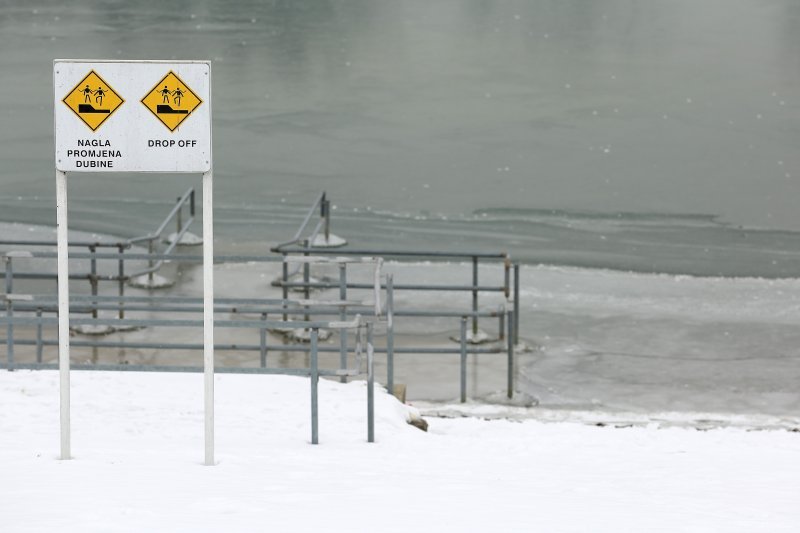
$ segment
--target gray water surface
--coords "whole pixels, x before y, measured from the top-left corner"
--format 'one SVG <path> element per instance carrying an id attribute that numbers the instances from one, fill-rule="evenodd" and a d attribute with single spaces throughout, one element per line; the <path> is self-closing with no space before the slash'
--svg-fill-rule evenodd
<path id="1" fill-rule="evenodd" d="M 800 4 L 792 0 L 638 1 L 634 0 L 484 1 L 260 1 L 126 2 L 120 1 L 34 2 L 9 0 L 0 5 L 0 117 L 0 220 L 53 224 L 52 65 L 53 58 L 204 59 L 212 60 L 216 203 L 231 212 L 273 211 L 284 203 L 307 204 L 324 188 L 343 209 L 377 210 L 396 215 L 421 216 L 435 226 L 442 217 L 461 217 L 496 209 L 554 209 L 569 212 L 700 215 L 751 228 L 800 230 L 800 216 L 795 208 L 800 159 L 796 148 L 800 133 Z M 185 178 L 94 174 L 70 179 L 72 222 L 90 231 L 119 217 L 143 220 L 120 224 L 130 233 L 149 229 L 147 203 L 166 205 L 182 192 Z M 242 240 L 279 239 L 268 225 Z M 217 221 L 222 235 L 238 233 L 224 215 Z M 514 247 L 501 230 L 499 248 Z M 125 213 L 117 210 L 121 201 L 132 201 Z"/>

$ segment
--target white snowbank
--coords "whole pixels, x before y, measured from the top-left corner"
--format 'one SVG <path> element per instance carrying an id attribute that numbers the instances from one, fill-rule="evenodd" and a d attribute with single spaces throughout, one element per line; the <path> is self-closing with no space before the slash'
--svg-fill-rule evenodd
<path id="1" fill-rule="evenodd" d="M 310 445 L 309 380 L 281 376 L 223 375 L 216 376 L 216 467 L 203 467 L 202 374 L 175 374 L 72 372 L 73 461 L 58 461 L 59 430 L 57 372 L 0 372 L 0 529 L 5 532 L 42 531 L 349 531 L 445 532 L 712 531 L 796 531 L 800 520 L 800 434 L 787 431 L 749 431 L 733 428 L 713 430 L 597 427 L 576 423 L 544 423 L 533 420 L 432 419 L 429 434 L 405 424 L 410 410 L 384 393 L 376 394 L 376 444 L 366 443 L 366 389 L 363 381 L 345 385 L 322 380 L 320 391 L 320 446 Z"/>

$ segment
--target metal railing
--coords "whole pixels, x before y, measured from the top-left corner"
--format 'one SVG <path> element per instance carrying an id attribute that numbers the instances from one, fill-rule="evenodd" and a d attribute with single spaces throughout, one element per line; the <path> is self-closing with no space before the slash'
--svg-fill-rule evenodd
<path id="1" fill-rule="evenodd" d="M 302 349 L 310 354 L 309 368 L 282 368 L 266 366 L 266 358 L 262 357 L 262 366 L 256 368 L 248 367 L 235 368 L 219 366 L 214 369 L 215 373 L 247 373 L 292 375 L 309 377 L 311 382 L 311 444 L 319 444 L 318 415 L 318 390 L 320 377 L 367 374 L 368 398 L 368 442 L 375 442 L 374 419 L 374 324 L 363 320 L 358 314 L 353 320 L 345 323 L 338 321 L 313 321 L 294 324 L 309 328 L 311 332 L 309 345 L 303 347 L 295 346 L 294 349 Z M 321 328 L 338 328 L 356 331 L 356 343 L 354 350 L 356 366 L 347 368 L 327 369 L 320 367 L 318 337 Z M 197 366 L 163 365 L 135 365 L 71 364 L 71 370 L 122 371 L 202 372 L 204 368 Z M 47 345 L 58 346 L 58 341 L 42 341 L 40 330 L 37 336 L 37 363 L 15 363 L 10 357 L 7 363 L 0 362 L 0 367 L 10 371 L 16 369 L 57 369 L 59 365 L 41 362 L 41 347 Z M 287 324 L 282 321 L 217 320 L 214 327 L 229 328 L 258 328 L 283 327 Z M 127 324 L 139 326 L 202 327 L 202 320 L 137 320 L 123 319 Z M 15 324 L 20 326 L 36 325 L 38 330 L 44 325 L 57 326 L 57 318 L 42 317 L 40 310 L 34 319 L 20 317 L 0 319 L 0 323 Z M 70 341 L 72 346 L 118 346 L 131 347 L 136 343 L 93 343 Z M 72 319 L 76 324 L 95 324 L 95 319 Z M 165 347 L 195 348 L 202 350 L 203 344 L 195 345 L 174 345 Z M 218 346 L 214 349 L 242 349 L 242 346 Z M 361 369 L 363 358 L 366 358 L 366 370 Z M 150 344 L 159 348 L 165 348 L 164 344 Z M 119 319 L 100 321 L 118 323 Z M 17 343 L 27 344 L 24 340 Z M 366 334 L 366 343 L 362 340 Z"/>
<path id="2" fill-rule="evenodd" d="M 86 248 L 89 253 L 70 253 L 72 259 L 88 259 L 88 272 L 74 272 L 69 275 L 69 280 L 88 280 L 92 295 L 99 295 L 99 282 L 106 281 L 117 283 L 119 297 L 124 296 L 126 284 L 142 276 L 147 276 L 149 286 L 153 287 L 153 277 L 162 267 L 166 261 L 172 259 L 175 248 L 187 233 L 196 216 L 195 188 L 189 188 L 183 195 L 177 198 L 175 205 L 155 231 L 146 235 L 125 240 L 112 242 L 88 241 L 73 240 L 67 245 L 71 248 Z M 56 273 L 32 272 L 13 273 L 13 258 L 50 257 L 47 252 L 39 253 L 24 251 L 11 251 L 4 255 L 5 268 L 0 277 L 6 279 L 6 292 L 11 293 L 14 284 L 10 285 L 9 278 L 56 281 L 57 277 Z M 100 275 L 98 271 L 98 260 L 109 257 L 97 251 L 104 248 L 116 249 L 117 274 Z M 0 247 L 47 247 L 55 249 L 56 241 L 32 240 L 0 240 Z M 165 250 L 158 255 L 155 250 L 158 243 L 164 239 L 164 235 L 169 225 L 174 222 L 177 231 L 171 237 Z M 149 267 L 130 273 L 126 273 L 126 261 L 135 259 L 146 260 Z M 124 255 L 125 251 L 145 243 L 148 251 L 147 258 L 137 254 L 133 257 Z M 124 308 L 120 305 L 118 310 L 119 318 L 124 318 Z M 92 316 L 98 317 L 95 311 Z M 54 252 L 51 257 L 57 257 Z"/>
<path id="3" fill-rule="evenodd" d="M 414 259 L 453 260 L 468 260 L 473 268 L 471 282 L 458 285 L 402 284 L 395 285 L 395 290 L 423 291 L 444 291 L 469 292 L 472 296 L 471 317 L 473 338 L 479 334 L 479 293 L 502 293 L 506 299 L 513 307 L 513 322 L 509 328 L 515 345 L 519 344 L 519 264 L 512 262 L 511 256 L 504 252 L 495 253 L 479 252 L 450 252 L 415 250 L 402 251 L 387 249 L 359 249 L 319 247 L 314 244 L 320 231 L 324 228 L 326 243 L 330 236 L 330 201 L 324 191 L 311 206 L 299 228 L 291 239 L 272 247 L 271 251 L 285 256 L 319 254 L 346 256 L 365 256 L 404 260 Z M 340 288 L 340 290 L 365 288 L 363 284 L 344 283 L 322 282 L 312 282 L 309 268 L 304 266 L 302 281 L 293 282 L 289 280 L 300 270 L 290 273 L 287 264 L 285 266 L 280 279 L 273 284 L 283 288 L 283 297 L 288 298 L 289 289 L 302 289 L 306 298 L 310 297 L 310 290 Z M 481 262 L 502 261 L 504 270 L 504 283 L 498 286 L 479 285 L 479 267 Z M 319 210 L 319 219 L 310 232 L 307 231 L 316 211 Z"/>
<path id="4" fill-rule="evenodd" d="M 330 202 L 327 198 L 326 192 L 322 192 L 315 202 L 312 205 L 305 217 L 299 228 L 292 239 L 279 244 L 274 247 L 273 251 L 279 252 L 282 248 L 305 241 L 312 244 L 322 229 L 327 242 L 330 237 Z M 302 237 L 318 208 L 321 217 L 312 231 L 306 237 Z"/>
<path id="5" fill-rule="evenodd" d="M 378 294 L 385 290 L 385 300 L 374 296 L 367 302 L 342 299 L 332 300 L 244 298 L 216 298 L 215 312 L 237 316 L 256 315 L 259 320 L 217 320 L 218 327 L 258 327 L 259 343 L 215 344 L 215 349 L 224 351 L 259 352 L 259 368 L 266 368 L 268 354 L 273 351 L 288 352 L 308 352 L 308 344 L 301 342 L 291 344 L 285 339 L 274 345 L 270 345 L 267 333 L 271 328 L 305 328 L 313 317 L 336 317 L 341 324 L 356 314 L 384 319 L 386 326 L 386 347 L 373 347 L 375 353 L 385 353 L 387 367 L 386 384 L 389 391 L 394 392 L 395 354 L 455 354 L 460 356 L 460 399 L 466 401 L 466 362 L 468 356 L 507 353 L 507 394 L 513 397 L 514 352 L 512 343 L 482 347 L 467 343 L 466 323 L 473 313 L 455 310 L 395 308 L 393 275 L 388 274 L 384 280 L 376 276 L 374 284 L 368 287 Z M 72 295 L 71 313 L 87 317 L 71 319 L 74 326 L 141 327 L 151 327 L 199 325 L 200 321 L 153 318 L 143 319 L 123 318 L 96 318 L 97 311 L 125 309 L 130 313 L 168 313 L 172 316 L 203 313 L 202 299 L 194 297 L 162 296 L 118 296 Z M 58 346 L 57 338 L 44 339 L 44 327 L 53 324 L 58 311 L 56 295 L 32 295 L 15 294 L 9 289 L 13 282 L 13 275 L 8 275 L 6 293 L 0 296 L 5 301 L 6 313 L 6 339 L 1 339 L 7 346 L 6 368 L 20 367 L 15 363 L 14 346 L 35 346 L 35 364 L 43 364 L 42 354 L 45 348 Z M 399 318 L 452 318 L 458 322 L 461 331 L 458 347 L 416 345 L 399 347 L 395 345 L 396 325 Z M 107 349 L 202 350 L 202 343 L 136 341 L 131 339 L 109 340 L 77 337 L 70 341 L 73 347 Z M 348 265 L 366 264 L 378 272 L 379 261 L 370 259 L 336 258 L 326 259 L 310 257 L 301 259 L 307 264 L 318 261 L 337 265 L 345 272 Z M 474 315 L 487 319 L 494 318 L 499 324 L 498 335 L 511 327 L 513 313 L 501 306 L 494 310 L 477 311 Z M 340 368 L 346 368 L 349 352 L 347 330 L 339 327 L 340 346 L 321 346 L 318 351 L 324 353 L 339 353 Z M 20 338 L 14 334 L 14 326 L 35 327 L 35 338 Z M 341 372 L 333 375 L 344 381 L 352 374 Z M 290 320 L 287 315 L 302 315 L 304 320 Z M 52 253 L 39 252 L 31 255 L 52 257 Z M 199 262 L 201 257 L 182 256 L 183 260 L 192 259 Z M 129 258 L 150 257 L 146 255 L 129 254 Z M 271 317 L 288 317 L 275 322 Z M 116 254 L 107 254 L 111 260 L 116 260 Z M 17 314 L 26 314 L 29 318 L 21 318 Z"/>
<path id="6" fill-rule="evenodd" d="M 372 347 L 373 353 L 385 353 L 387 364 L 386 384 L 389 391 L 394 392 L 396 354 L 454 354 L 460 357 L 460 399 L 466 401 L 466 359 L 481 354 L 505 354 L 507 358 L 507 395 L 513 397 L 514 350 L 519 334 L 519 268 L 506 253 L 441 252 L 318 248 L 310 245 L 322 229 L 330 236 L 330 203 L 324 192 L 317 199 L 293 239 L 274 247 L 279 256 L 216 256 L 215 262 L 251 262 L 262 263 L 282 261 L 280 278 L 275 284 L 281 288 L 282 299 L 216 299 L 215 311 L 234 314 L 251 313 L 259 317 L 259 341 L 255 343 L 217 344 L 215 349 L 259 352 L 259 368 L 267 368 L 267 354 L 277 349 L 283 352 L 308 352 L 309 346 L 304 342 L 270 344 L 266 324 L 281 322 L 284 327 L 299 327 L 317 317 L 328 317 L 333 322 L 344 322 L 356 314 L 386 318 L 386 347 Z M 71 258 L 90 262 L 89 273 L 71 273 L 70 279 L 90 280 L 92 288 L 88 296 L 72 295 L 72 313 L 89 316 L 75 319 L 74 325 L 109 326 L 109 331 L 118 326 L 157 327 L 167 322 L 127 321 L 126 312 L 202 313 L 202 299 L 138 297 L 125 295 L 124 286 L 133 276 L 153 273 L 168 260 L 183 263 L 201 263 L 202 256 L 175 253 L 174 247 L 194 219 L 194 195 L 191 189 L 183 195 L 158 229 L 151 234 L 119 243 L 70 243 L 75 246 L 96 246 L 87 253 L 70 253 Z M 41 364 L 44 347 L 57 346 L 57 341 L 43 339 L 43 329 L 58 308 L 54 295 L 30 297 L 14 293 L 14 279 L 56 279 L 56 275 L 33 272 L 16 272 L 13 265 L 20 258 L 50 261 L 58 257 L 54 251 L 10 251 L 3 256 L 6 293 L 4 297 L 6 338 L 0 340 L 7 348 L 6 367 L 14 368 L 14 346 L 36 346 L 36 364 Z M 392 275 L 381 278 L 380 267 L 384 258 L 401 260 L 416 259 L 467 259 L 472 265 L 472 281 L 450 284 L 418 283 L 395 283 Z M 433 317 L 454 320 L 458 346 L 439 345 L 396 346 L 397 321 Z M 421 308 L 410 303 L 395 307 L 396 291 L 445 291 L 472 294 L 472 304 L 463 309 Z M 136 342 L 131 339 L 111 340 L 78 337 L 71 341 L 72 346 L 97 349 L 132 348 L 168 350 L 201 350 L 201 343 L 157 342 Z M 134 243 L 158 243 L 171 220 L 177 222 L 176 236 L 163 253 L 134 253 L 126 250 Z M 497 342 L 484 345 L 473 344 L 479 320 L 497 320 Z M 339 368 L 345 368 L 349 353 L 347 328 L 336 328 L 340 337 L 339 346 L 316 346 L 317 353 L 340 352 Z M 479 280 L 479 265 L 502 262 L 503 284 L 481 284 Z M 311 281 L 311 266 L 338 267 L 339 279 L 334 281 Z M 311 298 L 312 291 L 320 289 L 338 290 L 337 305 L 325 305 Z M 374 270 L 369 283 L 354 281 L 349 270 L 370 262 Z M 503 294 L 506 304 L 481 310 L 479 304 L 480 294 Z M 356 290 L 373 290 L 375 300 L 368 306 L 348 299 Z M 36 329 L 36 339 L 15 337 L 14 327 L 23 324 Z M 100 281 L 116 282 L 119 288 L 116 295 L 99 295 L 98 285 Z M 98 263 L 103 261 L 118 265 L 116 274 L 99 274 Z M 146 269 L 128 275 L 125 262 L 147 262 Z M 39 246 L 56 244 L 42 241 L 6 241 L 0 243 Z M 289 271 L 294 264 L 303 274 L 302 281 L 291 281 Z M 290 300 L 289 289 L 303 290 L 303 300 Z M 99 311 L 115 311 L 116 319 L 100 318 Z M 318 209 L 320 219 L 304 238 Z M 184 218 L 180 212 L 190 205 L 190 217 Z M 115 251 L 101 252 L 100 247 L 119 248 Z M 348 373 L 333 375 L 345 382 Z M 290 321 L 290 315 L 302 316 L 302 320 Z M 466 333 L 471 320 L 473 337 Z M 27 318 L 18 317 L 14 314 L 26 314 Z M 228 327 L 223 320 L 220 327 Z"/>
<path id="7" fill-rule="evenodd" d="M 261 341 L 259 345 L 217 344 L 214 349 L 243 351 L 257 350 L 261 353 L 258 368 L 233 368 L 218 367 L 216 371 L 296 375 L 309 377 L 311 382 L 311 410 L 312 444 L 318 444 L 318 385 L 320 377 L 356 376 L 366 372 L 368 384 L 368 442 L 374 442 L 374 326 L 380 322 L 381 311 L 380 298 L 374 295 L 370 306 L 360 302 L 344 301 L 256 299 L 218 299 L 214 311 L 236 314 L 253 313 L 259 315 L 258 319 L 218 317 L 215 321 L 215 328 L 256 329 Z M 42 355 L 45 346 L 58 346 L 58 340 L 45 340 L 43 330 L 46 326 L 51 332 L 57 326 L 58 302 L 54 295 L 26 295 L 13 293 L 9 288 L 13 280 L 12 270 L 7 278 L 6 294 L 0 296 L 6 305 L 6 312 L 0 321 L 7 326 L 7 336 L 4 340 L 8 349 L 6 361 L 0 367 L 10 370 L 26 368 L 33 369 L 55 368 L 54 364 L 44 363 Z M 71 325 L 97 325 L 170 328 L 203 328 L 203 321 L 195 318 L 174 318 L 180 314 L 203 313 L 202 298 L 179 297 L 123 296 L 123 302 L 131 313 L 146 312 L 147 318 L 121 318 L 71 317 Z M 299 368 L 271 367 L 267 365 L 267 330 L 286 327 L 304 328 L 309 331 L 309 344 L 281 345 L 281 351 L 299 351 L 309 355 L 308 367 Z M 336 368 L 322 368 L 319 363 L 320 346 L 318 342 L 320 329 L 333 329 L 343 332 L 355 330 L 355 346 L 341 345 L 345 355 Z M 76 347 L 105 347 L 203 350 L 203 344 L 183 343 L 81 340 L 75 339 L 69 343 Z M 347 320 L 269 320 L 269 314 L 276 315 L 287 310 L 311 312 L 328 310 L 338 314 L 343 307 L 360 311 Z M 85 315 L 104 309 L 115 309 L 119 302 L 118 296 L 75 295 L 70 314 Z M 73 369 L 120 370 L 203 371 L 201 367 L 152 365 L 122 365 L 76 364 Z M 14 359 L 14 344 L 21 346 L 36 346 L 36 363 L 19 363 Z M 14 326 L 24 328 L 36 328 L 36 340 L 14 338 Z M 347 356 L 354 354 L 355 366 L 350 366 Z M 371 318 L 363 318 L 361 312 L 372 314 Z M 366 370 L 361 368 L 366 357 Z M 373 260 L 379 266 L 381 261 Z"/>
<path id="8" fill-rule="evenodd" d="M 169 256 L 185 235 L 194 220 L 196 211 L 195 192 L 193 186 L 177 199 L 176 204 L 155 232 L 144 236 L 131 239 L 127 241 L 130 246 L 146 242 L 148 249 L 148 254 L 152 256 L 155 251 L 155 245 L 158 241 L 163 240 L 163 233 L 174 218 L 176 225 L 176 232 L 169 240 L 169 245 L 161 254 L 165 256 Z M 151 259 L 147 269 L 130 275 L 131 278 L 147 275 L 151 286 L 153 283 L 153 274 L 163 266 L 165 259 L 161 259 L 155 262 Z M 182 213 L 183 207 L 189 205 L 189 216 L 184 225 Z"/>

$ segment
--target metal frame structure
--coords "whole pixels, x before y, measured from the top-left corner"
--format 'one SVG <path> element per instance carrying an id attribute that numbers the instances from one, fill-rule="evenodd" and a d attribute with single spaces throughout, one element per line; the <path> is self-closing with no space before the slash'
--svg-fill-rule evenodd
<path id="1" fill-rule="evenodd" d="M 259 353 L 259 368 L 266 369 L 267 354 L 272 350 L 284 352 L 309 352 L 305 343 L 269 345 L 267 332 L 270 327 L 300 327 L 317 316 L 333 324 L 345 322 L 356 314 L 386 317 L 386 347 L 372 346 L 372 353 L 385 353 L 387 365 L 386 385 L 393 393 L 396 354 L 458 354 L 460 359 L 460 400 L 466 401 L 466 362 L 469 355 L 488 354 L 507 354 L 507 394 L 510 399 L 514 392 L 515 346 L 518 342 L 519 264 L 512 264 L 507 254 L 468 253 L 457 254 L 421 251 L 357 250 L 316 248 L 307 245 L 321 229 L 330 227 L 329 201 L 323 192 L 306 216 L 295 238 L 274 248 L 281 256 L 216 256 L 215 262 L 282 262 L 281 278 L 272 284 L 281 287 L 283 299 L 217 299 L 214 304 L 216 313 L 256 314 L 260 320 L 218 321 L 218 327 L 253 327 L 259 330 L 259 343 L 213 344 L 215 350 L 255 351 Z M 161 253 L 154 253 L 154 247 L 171 221 L 177 221 L 177 236 L 185 234 L 194 220 L 194 193 L 191 189 L 179 198 L 176 205 L 153 234 L 116 243 L 73 242 L 70 246 L 86 246 L 89 253 L 72 253 L 71 258 L 89 261 L 89 273 L 71 273 L 70 279 L 89 280 L 91 295 L 71 297 L 73 313 L 88 317 L 72 319 L 73 325 L 156 327 L 170 325 L 168 319 L 129 320 L 125 312 L 154 311 L 177 313 L 199 313 L 203 311 L 202 298 L 125 296 L 124 285 L 135 276 L 155 271 L 167 261 L 182 263 L 199 263 L 202 257 L 174 252 L 177 238 Z M 17 258 L 51 260 L 58 255 L 48 251 L 17 250 L 3 254 L 6 295 L 0 295 L 5 302 L 6 339 L 0 339 L 7 347 L 7 358 L 0 368 L 48 367 L 42 360 L 43 349 L 56 343 L 44 338 L 43 328 L 52 322 L 46 315 L 58 312 L 52 295 L 28 295 L 14 293 L 14 279 L 53 279 L 53 275 L 15 271 L 13 264 Z M 401 260 L 412 258 L 469 259 L 472 263 L 472 283 L 445 285 L 423 284 L 396 284 L 391 273 L 381 279 L 379 266 L 371 283 L 349 281 L 348 266 L 360 263 L 380 264 L 376 258 L 364 259 L 358 255 L 382 256 Z M 451 317 L 458 322 L 458 346 L 395 346 L 396 323 L 410 317 Z M 399 291 L 456 291 L 472 293 L 471 310 L 395 308 L 395 293 Z M 172 350 L 205 349 L 205 344 L 186 343 L 139 342 L 88 337 L 71 341 L 74 346 L 102 349 L 129 348 Z M 475 332 L 480 318 L 497 320 L 499 343 L 483 346 L 472 345 L 467 331 L 470 319 Z M 504 285 L 478 285 L 478 264 L 502 260 Z M 513 294 L 512 306 L 482 310 L 477 306 L 480 292 L 501 293 L 507 298 Z M 316 353 L 340 352 L 339 368 L 347 368 L 348 348 L 348 328 L 337 328 L 340 335 L 339 346 L 316 346 Z M 339 273 L 339 282 L 311 282 L 311 266 L 320 264 L 337 265 Z M 15 346 L 36 346 L 36 363 L 20 365 L 13 359 Z M 370 307 L 347 299 L 349 290 L 371 289 L 377 297 Z M 319 289 L 338 289 L 338 300 L 324 302 L 311 299 L 312 292 Z M 0 246 L 19 248 L 54 244 L 46 241 L 4 241 Z M 36 327 L 36 339 L 22 339 L 14 334 L 14 325 Z M 126 275 L 125 261 L 147 262 L 148 270 Z M 118 285 L 118 295 L 99 295 L 98 282 L 109 282 Z M 118 263 L 117 274 L 97 274 L 100 261 Z M 300 238 L 318 208 L 321 217 L 309 237 Z M 289 281 L 289 271 L 293 263 L 303 274 L 303 282 Z M 148 242 L 148 254 L 128 251 L 134 243 Z M 303 300 L 290 300 L 289 289 L 302 289 Z M 116 311 L 117 319 L 100 319 L 98 311 Z M 332 375 L 344 381 L 351 375 L 346 372 Z M 302 315 L 303 321 L 289 321 L 289 315 Z M 191 216 L 184 218 L 180 212 L 188 206 Z M 385 290 L 384 303 L 377 295 Z M 102 247 L 110 248 L 108 252 L 97 252 Z M 295 247 L 299 240 L 304 247 Z"/>
<path id="2" fill-rule="evenodd" d="M 367 256 L 405 260 L 415 259 L 454 260 L 469 260 L 472 266 L 472 278 L 471 285 L 434 285 L 410 284 L 394 286 L 398 290 L 441 291 L 465 291 L 472 293 L 472 332 L 474 336 L 479 332 L 478 325 L 479 292 L 502 292 L 513 307 L 514 324 L 512 328 L 514 345 L 519 344 L 519 263 L 513 262 L 510 254 L 503 252 L 498 253 L 476 252 L 447 252 L 414 250 L 402 251 L 387 249 L 358 249 L 321 247 L 313 245 L 322 230 L 326 241 L 330 238 L 331 216 L 331 206 L 326 192 L 322 192 L 309 209 L 299 228 L 291 239 L 271 247 L 271 251 L 285 256 L 314 254 L 321 255 Z M 310 290 L 332 288 L 342 286 L 329 283 L 311 283 L 308 269 L 303 269 L 303 282 L 293 282 L 289 279 L 300 270 L 290 273 L 287 267 L 283 269 L 281 280 L 275 284 L 282 287 L 284 299 L 288 296 L 288 290 L 294 288 L 303 288 L 307 298 Z M 479 281 L 479 263 L 502 260 L 504 268 L 504 282 L 502 286 L 480 286 Z M 309 232 L 310 224 L 319 209 L 319 219 Z M 365 288 L 359 285 L 348 284 L 345 288 Z"/>

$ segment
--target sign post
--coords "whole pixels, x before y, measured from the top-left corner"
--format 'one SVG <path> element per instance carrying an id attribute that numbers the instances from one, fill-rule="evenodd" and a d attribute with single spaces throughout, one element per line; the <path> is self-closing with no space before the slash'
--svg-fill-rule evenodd
<path id="1" fill-rule="evenodd" d="M 61 437 L 61 459 L 66 460 L 71 458 L 70 445 L 70 376 L 69 339 L 69 294 L 68 251 L 67 194 L 66 173 L 56 170 L 57 202 L 57 256 L 58 306 L 59 369 L 60 375 L 60 415 Z"/>
<path id="2" fill-rule="evenodd" d="M 54 60 L 54 113 L 57 207 L 60 400 L 61 440 L 61 459 L 70 459 L 69 273 L 68 268 L 67 173 L 99 172 L 201 173 L 203 186 L 203 248 L 205 465 L 214 464 L 213 206 L 210 61 L 124 61 L 102 60 Z"/>

